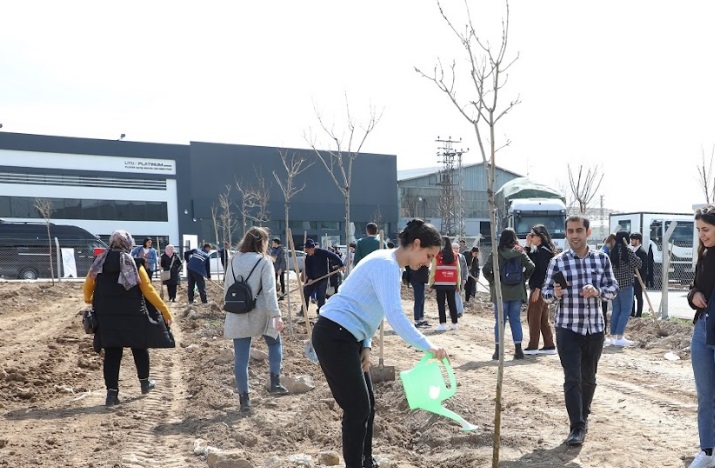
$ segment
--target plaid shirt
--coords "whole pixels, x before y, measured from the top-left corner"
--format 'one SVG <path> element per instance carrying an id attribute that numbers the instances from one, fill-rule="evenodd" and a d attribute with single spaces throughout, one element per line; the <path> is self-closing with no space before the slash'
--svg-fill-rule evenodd
<path id="1" fill-rule="evenodd" d="M 541 291 L 542 296 L 546 302 L 553 302 L 557 300 L 554 294 L 554 283 L 553 276 L 555 272 L 561 271 L 570 285 L 566 290 L 559 301 L 555 319 L 556 327 L 566 328 L 582 335 L 604 332 L 604 324 L 601 306 L 601 299 L 612 299 L 618 291 L 618 286 L 607 254 L 589 249 L 583 258 L 578 257 L 573 250 L 569 249 L 551 259 Z M 584 298 L 579 294 L 584 287 L 590 284 L 597 288 L 600 293 L 600 297 Z"/>
<path id="2" fill-rule="evenodd" d="M 620 288 L 625 288 L 634 284 L 635 278 L 635 270 L 642 268 L 642 260 L 633 252 L 629 249 L 627 249 L 628 259 L 627 263 L 622 261 L 619 257 L 619 265 L 612 265 L 615 277 Z"/>

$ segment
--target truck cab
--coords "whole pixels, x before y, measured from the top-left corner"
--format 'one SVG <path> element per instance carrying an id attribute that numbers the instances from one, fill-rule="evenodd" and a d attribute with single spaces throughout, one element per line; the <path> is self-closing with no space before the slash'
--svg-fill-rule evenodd
<path id="1" fill-rule="evenodd" d="M 532 199 L 513 199 L 507 214 L 507 226 L 514 229 L 522 245 L 525 243 L 526 236 L 531 230 L 534 225 L 543 224 L 547 229 L 557 249 L 563 250 L 565 243 L 565 230 L 566 208 L 563 202 L 558 199 L 534 198 Z"/>

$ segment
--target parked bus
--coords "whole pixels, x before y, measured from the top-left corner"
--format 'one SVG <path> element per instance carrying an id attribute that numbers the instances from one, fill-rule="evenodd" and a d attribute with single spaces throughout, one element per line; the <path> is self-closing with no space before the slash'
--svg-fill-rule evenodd
<path id="1" fill-rule="evenodd" d="M 10 279 L 28 279 L 47 278 L 51 277 L 50 262 L 51 257 L 56 276 L 74 276 L 74 272 L 69 268 L 65 268 L 61 259 L 58 266 L 55 238 L 59 241 L 59 249 L 72 249 L 77 277 L 85 277 L 96 253 L 108 248 L 106 244 L 97 237 L 82 228 L 71 225 L 57 225 L 50 223 L 50 237 L 52 241 L 52 247 L 49 242 L 47 224 L 39 222 L 35 223 L 27 222 L 20 223 L 10 222 L 4 222 L 0 220 L 0 277 Z M 71 251 L 65 250 L 65 255 Z"/>

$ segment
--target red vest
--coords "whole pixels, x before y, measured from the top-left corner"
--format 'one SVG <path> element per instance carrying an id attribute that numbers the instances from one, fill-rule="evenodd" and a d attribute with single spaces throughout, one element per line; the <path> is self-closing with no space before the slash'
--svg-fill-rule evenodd
<path id="1" fill-rule="evenodd" d="M 436 257 L 436 265 L 433 285 L 439 285 L 456 286 L 458 281 L 458 260 L 455 255 L 454 263 L 448 264 L 443 263 L 443 255 L 441 251 Z"/>

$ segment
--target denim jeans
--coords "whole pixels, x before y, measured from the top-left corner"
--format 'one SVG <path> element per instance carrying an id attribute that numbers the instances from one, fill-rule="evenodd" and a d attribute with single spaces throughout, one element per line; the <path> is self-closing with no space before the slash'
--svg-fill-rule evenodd
<path id="1" fill-rule="evenodd" d="M 235 356 L 234 370 L 237 389 L 239 393 L 247 392 L 249 388 L 248 381 L 248 367 L 250 356 L 250 349 L 252 338 L 239 338 L 233 340 L 234 344 Z M 282 347 L 280 335 L 275 339 L 264 334 L 265 341 L 268 347 L 269 365 L 270 373 L 276 375 L 280 374 L 282 359 Z"/>
<path id="2" fill-rule="evenodd" d="M 632 311 L 634 296 L 634 291 L 633 284 L 619 290 L 617 295 L 612 301 L 612 309 L 610 331 L 612 335 L 623 335 Z"/>
<path id="3" fill-rule="evenodd" d="M 370 460 L 372 455 L 373 426 L 375 411 L 375 400 L 369 372 L 363 372 L 360 359 L 362 344 L 349 332 L 338 324 L 320 316 L 313 329 L 312 340 L 319 362 L 335 400 L 343 411 L 342 428 L 343 457 L 347 468 L 359 468 L 363 466 L 363 460 Z"/>
<path id="4" fill-rule="evenodd" d="M 703 315 L 695 324 L 691 342 L 691 360 L 697 393 L 698 402 L 697 417 L 700 442 L 700 448 L 715 448 L 715 348 L 706 344 L 706 321 Z"/>
<path id="5" fill-rule="evenodd" d="M 504 315 L 504 323 L 509 322 L 513 341 L 516 344 L 520 344 L 523 339 L 523 331 L 521 325 L 520 316 L 522 300 L 517 300 L 515 301 L 503 301 Z M 494 329 L 495 343 L 499 343 L 499 328 L 497 304 L 494 304 L 494 308 L 495 324 Z"/>
<path id="6" fill-rule="evenodd" d="M 564 372 L 564 394 L 566 407 L 570 422 L 570 429 L 585 428 L 586 421 L 590 413 L 591 403 L 595 392 L 597 367 L 603 349 L 604 337 L 603 332 L 587 335 L 582 335 L 569 329 L 560 327 L 556 329 L 557 349 Z"/>
<path id="7" fill-rule="evenodd" d="M 425 288 L 425 284 L 420 282 L 412 282 L 411 285 L 413 289 L 414 299 L 414 321 L 417 322 L 424 319 Z"/>

